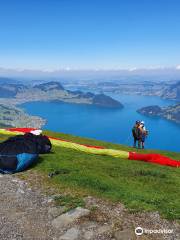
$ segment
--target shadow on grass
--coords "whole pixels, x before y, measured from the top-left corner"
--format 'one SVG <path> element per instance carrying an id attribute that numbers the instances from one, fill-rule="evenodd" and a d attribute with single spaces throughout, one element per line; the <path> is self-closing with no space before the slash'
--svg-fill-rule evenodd
<path id="1" fill-rule="evenodd" d="M 41 165 L 45 159 L 44 160 L 43 156 L 38 156 L 36 160 L 37 161 L 34 161 L 28 169 L 32 169 L 38 166 L 39 165 Z"/>

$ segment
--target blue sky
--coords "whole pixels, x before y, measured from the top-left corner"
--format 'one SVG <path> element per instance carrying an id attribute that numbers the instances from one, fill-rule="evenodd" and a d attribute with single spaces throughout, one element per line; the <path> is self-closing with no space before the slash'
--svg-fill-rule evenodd
<path id="1" fill-rule="evenodd" d="M 32 0 L 28 1 L 22 0 L 0 0 L 0 66 L 7 68 L 24 68 L 47 69 L 67 68 L 90 69 L 101 68 L 105 69 L 120 68 L 139 68 L 160 67 L 168 67 L 180 65 L 180 0 Z"/>

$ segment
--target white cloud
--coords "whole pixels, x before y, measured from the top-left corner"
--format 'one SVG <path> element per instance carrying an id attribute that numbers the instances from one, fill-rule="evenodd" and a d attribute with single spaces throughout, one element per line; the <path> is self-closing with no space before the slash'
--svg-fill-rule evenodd
<path id="1" fill-rule="evenodd" d="M 70 71 L 72 69 L 69 67 L 65 67 L 65 71 Z"/>
<path id="2" fill-rule="evenodd" d="M 135 71 L 138 69 L 135 67 L 132 68 L 128 69 L 130 72 Z"/>
<path id="3" fill-rule="evenodd" d="M 180 65 L 176 66 L 176 69 L 179 70 L 180 70 Z"/>

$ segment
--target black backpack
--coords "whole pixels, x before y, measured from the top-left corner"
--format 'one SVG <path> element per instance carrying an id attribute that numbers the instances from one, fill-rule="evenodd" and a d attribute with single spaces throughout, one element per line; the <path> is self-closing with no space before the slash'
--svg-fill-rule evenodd
<path id="1" fill-rule="evenodd" d="M 22 153 L 39 154 L 49 153 L 51 150 L 52 146 L 50 141 L 47 136 L 41 135 L 34 135 L 31 133 L 27 133 L 23 135 L 18 135 L 10 138 L 2 143 L 0 143 L 0 152 L 1 156 L 3 154 L 10 155 L 14 154 L 14 155 Z"/>
<path id="2" fill-rule="evenodd" d="M 31 133 L 26 133 L 24 136 L 25 138 L 30 140 L 36 143 L 38 148 L 38 153 L 41 154 L 49 153 L 51 151 L 52 145 L 48 137 L 44 135 L 35 135 Z"/>

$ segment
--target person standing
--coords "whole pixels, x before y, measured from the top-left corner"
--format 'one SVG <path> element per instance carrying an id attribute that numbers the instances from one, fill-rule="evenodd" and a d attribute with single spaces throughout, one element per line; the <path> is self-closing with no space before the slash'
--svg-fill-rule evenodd
<path id="1" fill-rule="evenodd" d="M 148 131 L 146 130 L 144 121 L 141 121 L 139 125 L 139 137 L 138 144 L 138 148 L 140 148 L 144 149 L 145 145 L 145 140 L 148 134 Z"/>
<path id="2" fill-rule="evenodd" d="M 134 140 L 133 145 L 134 148 L 136 148 L 136 145 L 138 141 L 138 147 L 139 145 L 139 134 L 140 132 L 139 127 L 141 122 L 138 120 L 135 122 L 135 124 L 132 129 L 132 135 Z"/>

